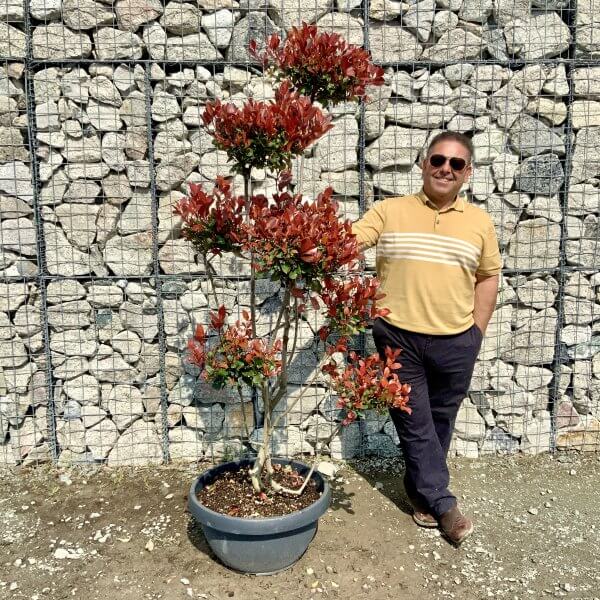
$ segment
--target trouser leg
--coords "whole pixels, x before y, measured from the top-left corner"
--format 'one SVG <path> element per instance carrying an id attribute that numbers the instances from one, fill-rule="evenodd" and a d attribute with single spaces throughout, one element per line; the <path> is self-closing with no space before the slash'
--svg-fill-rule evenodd
<path id="1" fill-rule="evenodd" d="M 481 332 L 474 326 L 468 330 L 455 336 L 433 336 L 426 358 L 426 373 L 428 384 L 430 405 L 434 424 L 438 438 L 446 456 L 449 448 L 457 414 L 461 404 L 468 392 L 476 358 L 480 348 L 482 339 Z"/>
<path id="2" fill-rule="evenodd" d="M 381 319 L 376 319 L 373 329 L 373 336 L 380 355 L 384 358 L 386 346 L 403 349 L 399 359 L 402 366 L 398 373 L 400 380 L 411 385 L 409 405 L 411 414 L 398 410 L 390 409 L 390 414 L 399 436 L 406 466 L 407 493 L 413 493 L 424 506 L 439 516 L 438 505 L 448 511 L 456 500 L 447 491 L 448 475 L 444 451 L 438 438 L 431 411 L 424 359 L 431 336 L 401 330 L 390 325 Z M 446 509 L 449 497 L 452 502 Z"/>

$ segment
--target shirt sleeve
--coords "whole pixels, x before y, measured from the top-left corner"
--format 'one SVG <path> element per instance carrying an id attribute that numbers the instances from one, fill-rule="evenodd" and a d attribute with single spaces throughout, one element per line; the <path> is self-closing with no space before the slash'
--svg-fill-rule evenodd
<path id="1" fill-rule="evenodd" d="M 490 218 L 488 225 L 483 241 L 483 246 L 479 265 L 477 271 L 477 275 L 486 276 L 492 276 L 500 273 L 502 268 L 502 260 L 495 230 L 493 223 Z"/>
<path id="2" fill-rule="evenodd" d="M 366 249 L 371 247 L 377 244 L 379 237 L 383 230 L 385 222 L 385 208 L 386 200 L 375 203 L 373 207 L 366 212 L 361 219 L 352 224 L 352 231 L 357 237 L 358 242 Z"/>

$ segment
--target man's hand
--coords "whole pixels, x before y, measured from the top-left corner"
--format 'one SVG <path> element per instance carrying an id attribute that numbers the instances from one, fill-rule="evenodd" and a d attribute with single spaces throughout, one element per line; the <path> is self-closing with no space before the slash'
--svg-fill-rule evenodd
<path id="1" fill-rule="evenodd" d="M 476 279 L 473 316 L 475 323 L 484 335 L 495 307 L 498 291 L 499 279 L 499 275 L 489 276 L 483 276 L 477 275 Z"/>

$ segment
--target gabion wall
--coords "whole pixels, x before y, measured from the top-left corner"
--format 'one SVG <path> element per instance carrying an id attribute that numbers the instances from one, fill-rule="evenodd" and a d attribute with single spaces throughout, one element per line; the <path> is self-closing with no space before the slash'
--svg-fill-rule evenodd
<path id="1" fill-rule="evenodd" d="M 596 0 L 430 0 L 419 1 L 367 0 L 170 0 L 6 0 L 0 6 L 0 465 L 38 462 L 132 464 L 233 456 L 247 448 L 243 415 L 254 430 L 254 414 L 249 392 L 245 398 L 206 387 L 183 359 L 185 344 L 197 322 L 206 322 L 210 304 L 204 264 L 180 235 L 180 223 L 171 210 L 191 182 L 207 182 L 229 172 L 224 153 L 214 149 L 200 121 L 206 99 L 271 98 L 274 90 L 247 54 L 247 43 L 305 20 L 342 34 L 352 43 L 365 45 L 386 69 L 386 84 L 361 105 L 340 105 L 333 111 L 336 126 L 306 155 L 298 188 L 310 196 L 331 184 L 347 217 L 355 219 L 378 198 L 419 190 L 419 156 L 430 137 L 443 129 L 472 133 L 477 165 L 467 193 L 471 201 L 488 209 L 496 224 L 505 264 L 500 298 L 477 364 L 470 395 L 458 415 L 453 452 L 471 457 L 498 452 L 543 452 L 557 448 L 600 449 L 600 261 L 597 249 L 600 206 L 600 3 Z M 310 453 L 328 436 L 336 416 L 335 401 L 317 384 L 287 418 L 288 428 L 275 439 L 279 454 Z M 337 458 L 363 454 L 397 455 L 396 435 L 387 417 L 374 416 L 347 429 L 325 449 Z M 218 275 L 220 300 L 235 312 L 249 304 L 248 265 L 229 255 L 212 261 Z M 316 316 L 301 330 L 301 350 L 292 367 L 290 401 L 313 371 Z M 270 283 L 260 282 L 260 331 L 268 334 L 280 300 Z M 253 190 L 267 193 L 275 189 L 271 173 L 256 173 Z M 357 343 L 373 351 L 369 335 Z"/>

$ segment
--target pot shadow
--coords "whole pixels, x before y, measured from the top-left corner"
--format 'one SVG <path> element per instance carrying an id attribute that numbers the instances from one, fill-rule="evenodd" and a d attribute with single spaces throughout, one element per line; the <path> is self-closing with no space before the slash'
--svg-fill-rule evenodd
<path id="1" fill-rule="evenodd" d="M 199 551 L 217 563 L 222 565 L 220 560 L 210 548 L 201 528 L 192 515 L 188 513 L 188 517 L 189 517 L 186 531 L 188 539 L 193 546 Z"/>
<path id="2" fill-rule="evenodd" d="M 360 462 L 349 461 L 349 465 L 354 471 L 368 482 L 372 487 L 377 489 L 381 494 L 387 498 L 400 510 L 411 517 L 413 512 L 412 506 L 407 496 L 403 481 L 405 471 L 402 463 L 399 463 L 398 470 L 392 472 L 388 471 L 374 472 L 372 468 L 367 468 Z"/>

